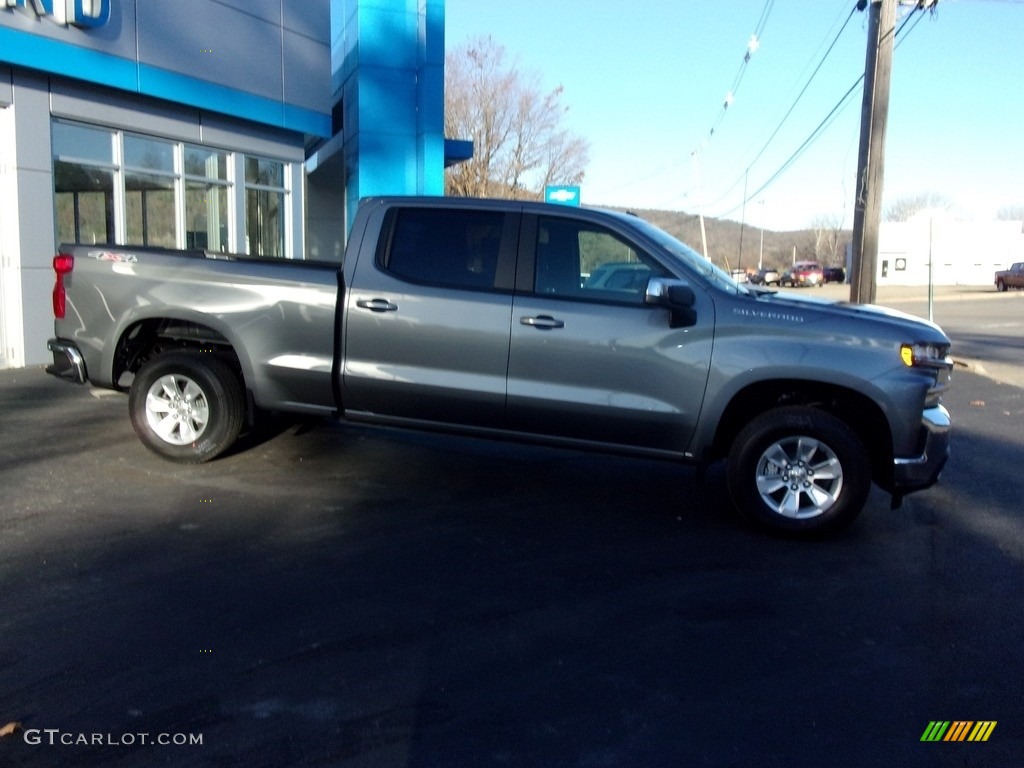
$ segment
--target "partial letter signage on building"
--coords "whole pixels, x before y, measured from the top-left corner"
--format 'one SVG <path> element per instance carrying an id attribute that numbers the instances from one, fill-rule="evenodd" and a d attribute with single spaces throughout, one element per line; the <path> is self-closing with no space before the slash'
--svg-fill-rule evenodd
<path id="1" fill-rule="evenodd" d="M 19 8 L 34 12 L 39 18 L 48 18 L 61 25 L 71 25 L 82 28 L 92 28 L 104 26 L 109 20 L 112 0 L 0 0 L 0 7 Z"/>

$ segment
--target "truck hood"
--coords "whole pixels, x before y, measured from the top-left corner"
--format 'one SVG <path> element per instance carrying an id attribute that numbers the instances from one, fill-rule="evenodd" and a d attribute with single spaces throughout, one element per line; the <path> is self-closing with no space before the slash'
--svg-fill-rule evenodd
<path id="1" fill-rule="evenodd" d="M 862 304 L 789 293 L 783 294 L 771 291 L 757 291 L 753 293 L 758 304 L 780 308 L 788 308 L 827 315 L 887 322 L 892 326 L 902 328 L 909 332 L 916 331 L 920 336 L 923 332 L 927 335 L 938 334 L 946 343 L 950 342 L 938 324 L 898 310 L 871 304 Z M 920 341 L 931 340 L 922 337 Z"/>

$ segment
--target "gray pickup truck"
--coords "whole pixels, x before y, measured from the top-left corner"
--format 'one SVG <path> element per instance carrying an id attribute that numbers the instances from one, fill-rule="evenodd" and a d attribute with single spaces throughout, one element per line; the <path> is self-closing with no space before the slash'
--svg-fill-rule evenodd
<path id="1" fill-rule="evenodd" d="M 949 415 L 940 402 L 951 371 L 948 338 L 933 324 L 883 308 L 788 296 L 739 284 L 688 247 L 632 214 L 522 202 L 437 198 L 372 198 L 359 205 L 342 264 L 109 245 L 63 245 L 55 258 L 53 375 L 127 392 L 131 422 L 143 443 L 161 456 L 179 462 L 202 462 L 225 452 L 260 410 L 329 415 L 351 421 L 604 450 L 704 465 L 726 458 L 728 490 L 738 510 L 755 524 L 793 533 L 819 532 L 847 524 L 862 510 L 872 481 L 892 494 L 895 507 L 904 494 L 934 484 L 949 454 Z"/>

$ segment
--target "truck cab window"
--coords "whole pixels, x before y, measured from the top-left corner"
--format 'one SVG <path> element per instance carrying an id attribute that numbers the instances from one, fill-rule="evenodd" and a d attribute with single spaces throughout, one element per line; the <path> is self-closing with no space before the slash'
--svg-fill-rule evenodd
<path id="1" fill-rule="evenodd" d="M 489 289 L 494 287 L 505 214 L 500 212 L 464 210 L 434 210 L 409 208 L 397 211 L 389 249 L 384 254 L 382 265 L 386 270 L 405 280 L 417 283 L 467 289 Z"/>
<path id="2" fill-rule="evenodd" d="M 615 234 L 584 222 L 552 217 L 544 217 L 539 220 L 536 256 L 535 293 L 563 297 L 641 303 L 648 280 L 654 275 L 663 276 L 669 274 L 651 258 Z"/>

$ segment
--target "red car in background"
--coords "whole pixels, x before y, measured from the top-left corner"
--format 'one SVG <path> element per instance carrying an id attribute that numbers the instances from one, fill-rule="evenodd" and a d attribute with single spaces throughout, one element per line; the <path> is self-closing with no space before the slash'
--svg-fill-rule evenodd
<path id="1" fill-rule="evenodd" d="M 821 286 L 825 282 L 823 269 L 818 262 L 808 261 L 796 262 L 792 267 L 784 273 L 781 279 L 781 284 L 795 287 L 816 286 Z"/>

